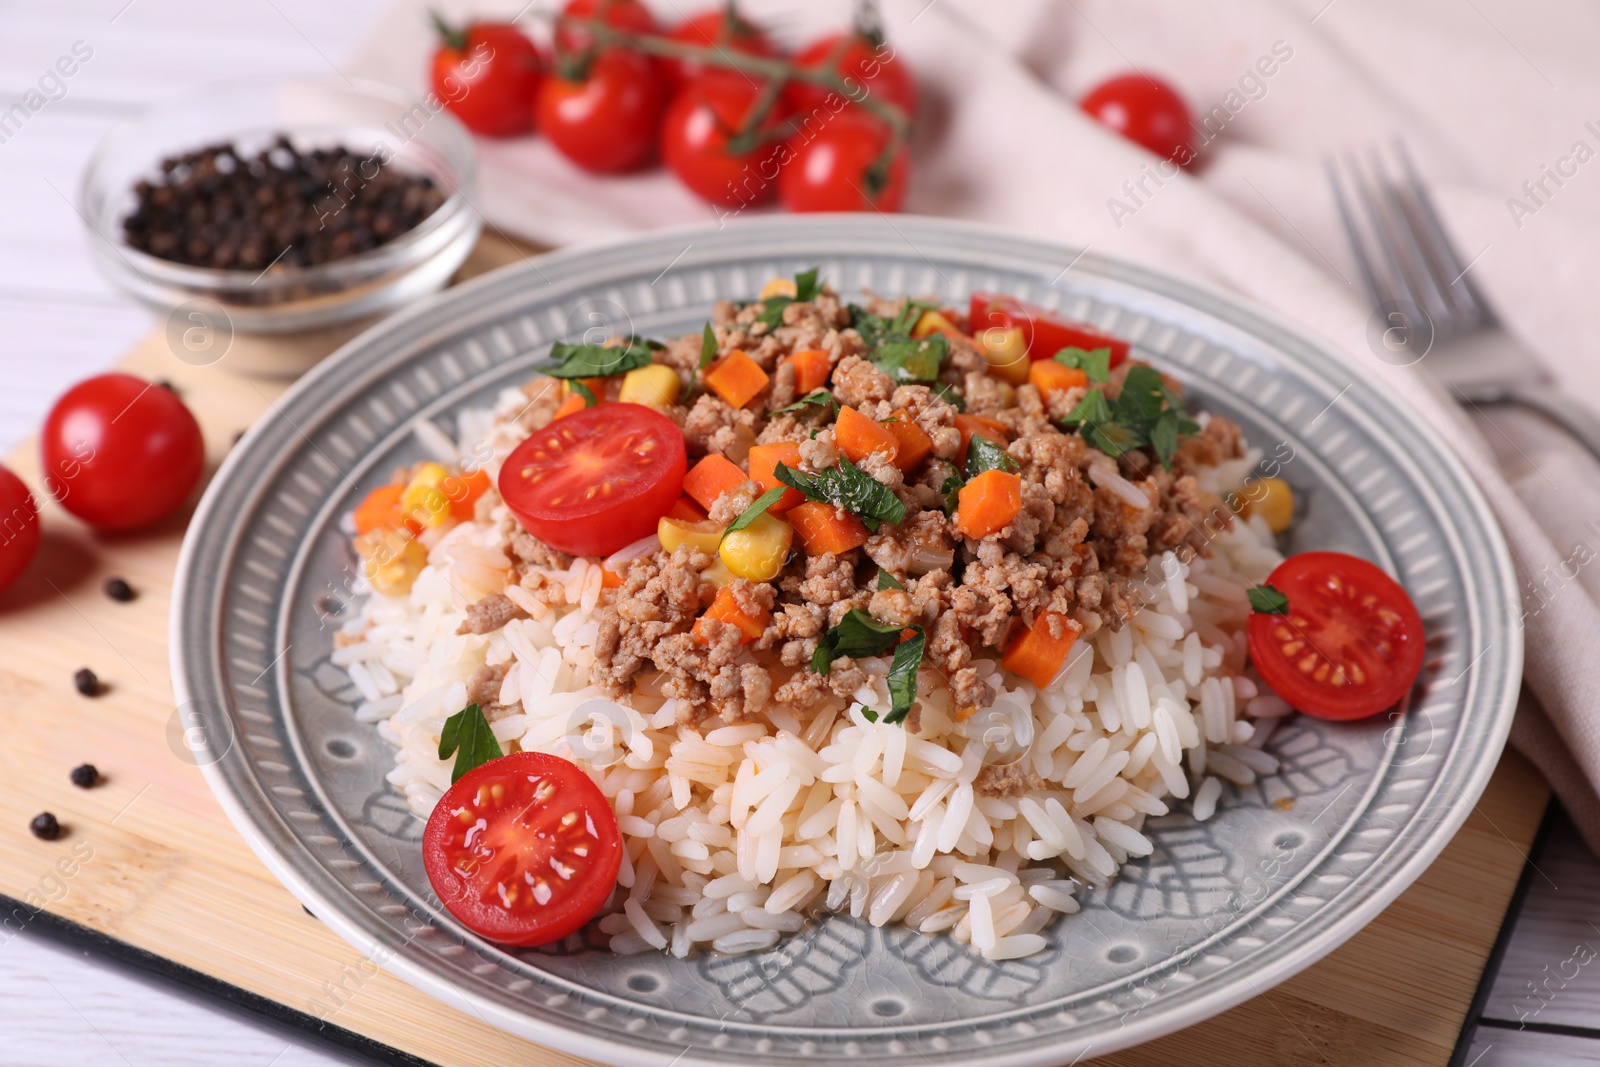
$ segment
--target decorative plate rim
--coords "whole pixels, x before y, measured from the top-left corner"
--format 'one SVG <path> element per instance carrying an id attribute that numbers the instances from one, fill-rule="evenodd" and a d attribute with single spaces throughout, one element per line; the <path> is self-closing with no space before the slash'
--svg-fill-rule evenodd
<path id="1" fill-rule="evenodd" d="M 997 269 L 1032 271 L 1035 260 L 1050 257 L 1111 285 L 1129 287 L 1180 304 L 1212 322 L 1274 348 L 1297 373 L 1326 381 L 1339 356 L 1320 339 L 1294 327 L 1277 314 L 1228 292 L 1133 263 L 972 223 L 906 216 L 891 220 L 844 215 L 741 220 L 730 226 L 680 228 L 544 253 L 427 298 L 367 329 L 301 378 L 274 407 L 314 391 L 367 351 L 422 346 L 430 333 L 454 332 L 456 312 L 467 320 L 490 319 L 490 310 L 519 300 L 519 283 L 628 251 L 686 242 L 681 258 L 693 248 L 731 258 L 786 257 L 785 240 L 846 225 L 857 240 L 865 232 L 916 248 L 907 231 L 931 241 L 954 238 L 970 243 L 958 250 L 971 265 L 990 260 Z M 1106 1054 L 1200 1022 L 1249 999 L 1317 961 L 1356 933 L 1411 884 L 1448 844 L 1485 788 L 1508 734 L 1521 676 L 1523 644 L 1517 621 L 1518 588 L 1508 549 L 1485 500 L 1454 453 L 1424 424 L 1412 418 L 1405 430 L 1428 448 L 1436 485 L 1447 485 L 1465 511 L 1454 513 L 1448 555 L 1460 562 L 1463 536 L 1473 536 L 1493 562 L 1492 573 L 1477 575 L 1484 601 L 1481 623 L 1501 651 L 1495 692 L 1480 691 L 1475 661 L 1469 667 L 1467 712 L 1476 717 L 1476 748 L 1454 801 L 1418 834 L 1397 834 L 1412 847 L 1399 863 L 1372 877 L 1364 896 L 1343 905 L 1305 939 L 1269 955 L 1246 983 L 1236 978 L 1157 1012 L 1143 1012 L 1119 1029 L 1088 1041 L 1065 1038 L 965 1057 L 965 1062 L 1001 1067 L 1042 1067 L 1076 1051 Z M 170 658 L 178 708 L 194 703 L 200 678 L 213 679 L 221 665 L 220 638 L 192 635 L 189 626 L 199 615 L 220 616 L 225 589 L 195 571 L 213 524 L 230 536 L 226 556 L 236 549 L 238 526 L 218 513 L 235 472 L 245 467 L 270 418 L 253 425 L 220 467 L 189 525 L 178 560 L 170 627 Z M 373 940 L 363 924 L 296 867 L 296 859 L 318 863 L 321 859 L 288 833 L 277 812 L 253 811 L 225 764 L 238 761 L 249 785 L 266 798 L 252 763 L 233 746 L 200 768 L 229 818 L 275 877 L 343 939 L 361 949 Z M 521 1012 L 499 1001 L 458 988 L 448 975 L 396 953 L 382 965 L 415 987 L 507 1031 L 571 1053 L 630 1063 L 721 1065 L 727 1058 L 622 1041 Z M 266 485 L 287 457 L 268 456 L 258 483 Z M 1421 466 L 1417 457 L 1384 453 L 1384 461 L 1407 469 Z M 1403 400 L 1380 396 L 1395 415 L 1407 415 Z M 1423 810 L 1443 779 L 1412 803 Z M 580 277 L 577 289 L 595 291 L 604 283 Z M 816 1028 L 759 1024 L 773 1031 Z"/>

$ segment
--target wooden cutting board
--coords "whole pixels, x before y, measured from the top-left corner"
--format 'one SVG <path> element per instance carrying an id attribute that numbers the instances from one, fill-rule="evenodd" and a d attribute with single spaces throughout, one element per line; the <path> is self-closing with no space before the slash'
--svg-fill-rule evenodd
<path id="1" fill-rule="evenodd" d="M 252 853 L 218 806 L 198 769 L 181 759 L 167 653 L 168 603 L 187 511 L 137 535 L 108 536 L 92 532 L 42 495 L 35 451 L 30 442 L 6 459 L 44 503 L 42 552 L 27 575 L 0 598 L 0 799 L 0 895 L 0 946 L 22 926 L 66 927 L 125 956 L 341 1042 L 401 1062 L 426 1062 L 448 1067 L 575 1064 L 583 1061 L 519 1040 L 431 999 L 372 965 L 303 909 Z M 1205 1024 L 1096 1062 L 1123 1067 L 1164 1067 L 1172 1063 L 1242 1067 L 1332 1063 L 1441 1067 L 1448 1062 L 1549 798 L 1548 789 L 1526 762 L 1509 752 L 1460 833 L 1421 879 L 1354 939 L 1305 972 Z M 355 327 L 290 338 L 235 337 L 228 358 L 199 368 L 177 359 L 160 329 L 129 354 L 120 366 L 148 378 L 170 380 L 202 423 L 212 472 L 239 433 L 264 413 L 289 382 L 233 372 L 239 362 L 299 365 L 349 339 Z M 469 277 L 529 254 L 508 242 L 486 237 L 460 275 Z M 54 843 L 32 838 L 26 824 L 42 809 L 56 813 L 66 832 Z M 88 792 L 70 785 L 68 771 L 84 761 L 96 764 L 105 782 Z M 107 686 L 95 699 L 76 693 L 72 673 L 87 665 Z M 130 604 L 111 601 L 100 587 L 111 576 L 124 577 L 139 594 Z"/>

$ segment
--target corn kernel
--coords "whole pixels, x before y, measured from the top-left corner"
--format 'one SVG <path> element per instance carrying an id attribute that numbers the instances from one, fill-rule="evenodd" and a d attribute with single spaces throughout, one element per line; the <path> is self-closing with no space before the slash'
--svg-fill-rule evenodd
<path id="1" fill-rule="evenodd" d="M 921 315 L 911 333 L 913 339 L 919 339 L 935 333 L 943 333 L 949 335 L 960 335 L 960 332 L 948 318 L 940 312 L 935 310 L 926 310 Z"/>
<path id="2" fill-rule="evenodd" d="M 758 299 L 763 301 L 773 297 L 786 297 L 793 299 L 797 297 L 797 289 L 795 281 L 790 278 L 774 278 L 765 284 L 759 294 Z"/>
<path id="3" fill-rule="evenodd" d="M 409 594 L 415 580 L 427 563 L 427 551 L 404 530 L 376 530 L 355 539 L 354 546 L 363 563 L 365 572 L 374 590 L 383 596 L 400 597 Z"/>
<path id="4" fill-rule="evenodd" d="M 721 539 L 720 558 L 734 575 L 753 581 L 769 581 L 777 576 L 787 559 L 793 541 L 794 529 L 787 523 L 764 512 L 744 529 L 728 533 Z"/>
<path id="5" fill-rule="evenodd" d="M 1276 478 L 1264 478 L 1247 485 L 1241 494 L 1244 503 L 1241 512 L 1245 517 L 1260 515 L 1274 534 L 1281 533 L 1288 529 L 1293 519 L 1295 502 L 1292 489 L 1284 480 Z"/>
<path id="6" fill-rule="evenodd" d="M 658 537 L 666 551 L 672 552 L 686 544 L 708 555 L 717 555 L 725 527 L 721 524 L 708 521 L 691 522 L 663 516 L 658 523 Z"/>
<path id="7" fill-rule="evenodd" d="M 719 590 L 732 583 L 736 576 L 719 557 L 705 570 L 701 572 L 701 579 L 710 583 Z"/>
<path id="8" fill-rule="evenodd" d="M 403 492 L 400 502 L 403 515 L 424 527 L 438 527 L 450 519 L 450 501 L 439 487 L 449 478 L 449 473 L 440 463 L 426 462 L 420 465 Z"/>
<path id="9" fill-rule="evenodd" d="M 619 402 L 639 404 L 654 407 L 665 407 L 675 402 L 679 393 L 680 383 L 677 373 L 669 367 L 659 364 L 652 364 L 628 372 L 623 379 L 618 396 Z"/>
<path id="10" fill-rule="evenodd" d="M 1030 365 L 1027 353 L 1027 345 L 1021 329 L 1017 327 L 1004 328 L 994 327 L 979 332 L 976 339 L 988 365 L 988 373 L 1014 385 L 1020 385 L 1027 381 Z"/>

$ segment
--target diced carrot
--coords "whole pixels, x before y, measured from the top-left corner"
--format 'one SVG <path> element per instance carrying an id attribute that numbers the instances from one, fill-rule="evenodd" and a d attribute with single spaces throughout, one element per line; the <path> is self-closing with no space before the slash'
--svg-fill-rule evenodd
<path id="1" fill-rule="evenodd" d="M 843 406 L 840 411 L 834 426 L 834 436 L 839 448 L 852 462 L 859 463 L 874 452 L 887 452 L 892 462 L 898 447 L 897 439 L 889 429 L 848 406 Z"/>
<path id="2" fill-rule="evenodd" d="M 459 521 L 468 521 L 474 517 L 476 501 L 490 488 L 492 483 L 486 471 L 478 470 L 464 476 L 450 475 L 441 486 L 441 490 L 449 501 L 451 517 Z"/>
<path id="3" fill-rule="evenodd" d="M 738 606 L 732 588 L 725 586 L 718 591 L 712 603 L 693 627 L 693 633 L 703 641 L 708 640 L 701 626 L 702 620 L 709 619 L 736 626 L 744 633 L 739 643 L 744 644 L 759 638 L 771 622 L 771 612 L 764 608 L 755 616 L 747 614 Z"/>
<path id="4" fill-rule="evenodd" d="M 954 423 L 961 436 L 960 448 L 957 459 L 957 467 L 964 467 L 971 439 L 975 433 L 1005 448 L 1009 443 L 1007 430 L 1004 424 L 992 418 L 962 414 L 955 415 Z"/>
<path id="5" fill-rule="evenodd" d="M 622 576 L 608 569 L 602 568 L 602 588 L 607 589 L 620 588 L 624 583 Z"/>
<path id="6" fill-rule="evenodd" d="M 831 372 L 831 364 L 827 353 L 820 350 L 802 350 L 793 354 L 788 360 L 794 365 L 796 377 L 796 391 L 798 396 L 803 396 L 823 387 L 826 383 Z"/>
<path id="7" fill-rule="evenodd" d="M 607 384 L 610 379 L 606 377 L 594 377 L 577 379 L 595 395 L 597 401 L 601 402 L 605 399 Z M 564 398 L 576 394 L 581 396 L 578 390 L 573 387 L 570 380 L 563 380 L 562 385 L 562 393 Z"/>
<path id="8" fill-rule="evenodd" d="M 1044 612 L 1036 616 L 1033 627 L 1022 631 L 1009 645 L 1002 659 L 1002 667 L 1027 679 L 1042 689 L 1049 685 L 1060 671 L 1081 630 L 1080 624 L 1057 613 Z M 1052 635 L 1051 631 L 1054 626 L 1059 632 L 1059 636 Z"/>
<path id="9" fill-rule="evenodd" d="M 706 512 L 693 500 L 687 496 L 681 496 L 666 513 L 665 517 L 690 522 L 697 522 L 704 521 L 707 517 Z"/>
<path id="10" fill-rule="evenodd" d="M 910 336 L 917 340 L 938 332 L 950 337 L 967 338 L 942 312 L 935 310 L 927 310 L 921 314 Z"/>
<path id="11" fill-rule="evenodd" d="M 731 406 L 741 408 L 766 387 L 770 379 L 768 374 L 741 350 L 735 349 L 703 372 L 704 384 Z"/>
<path id="12" fill-rule="evenodd" d="M 748 457 L 749 477 L 760 485 L 763 492 L 782 486 L 775 473 L 776 464 L 781 463 L 791 468 L 798 468 L 800 462 L 799 445 L 795 442 L 781 442 L 773 444 L 752 446 Z M 790 487 L 778 501 L 768 507 L 768 513 L 783 514 L 805 500 L 804 494 Z"/>
<path id="13" fill-rule="evenodd" d="M 858 518 L 847 513 L 841 514 L 834 505 L 816 501 L 807 501 L 790 510 L 786 517 L 800 539 L 802 549 L 808 555 L 838 554 L 865 544 L 868 538 L 868 531 Z"/>
<path id="14" fill-rule="evenodd" d="M 397 529 L 404 524 L 400 505 L 401 497 L 405 487 L 402 483 L 377 487 L 364 498 L 354 511 L 353 520 L 358 535 L 382 529 Z"/>
<path id="15" fill-rule="evenodd" d="M 958 506 L 954 521 L 957 530 L 967 537 L 980 539 L 1002 530 L 1017 516 L 1021 509 L 1020 475 L 999 470 L 988 470 L 969 481 L 959 491 Z"/>
<path id="16" fill-rule="evenodd" d="M 1072 389 L 1086 387 L 1089 381 L 1086 373 L 1081 369 L 1067 367 L 1050 358 L 1032 362 L 1029 367 L 1028 381 L 1045 397 Z"/>
<path id="17" fill-rule="evenodd" d="M 749 479 L 745 472 L 725 457 L 711 452 L 686 473 L 683 484 L 683 491 L 708 512 L 723 493 L 741 486 Z"/>
<path id="18" fill-rule="evenodd" d="M 587 401 L 580 395 L 575 392 L 566 396 L 557 410 L 552 421 L 560 419 L 584 409 Z"/>
<path id="19" fill-rule="evenodd" d="M 914 422 L 906 409 L 895 411 L 892 421 L 884 423 L 883 427 L 896 439 L 895 465 L 903 472 L 911 472 L 931 453 L 933 445 L 931 437 Z"/>

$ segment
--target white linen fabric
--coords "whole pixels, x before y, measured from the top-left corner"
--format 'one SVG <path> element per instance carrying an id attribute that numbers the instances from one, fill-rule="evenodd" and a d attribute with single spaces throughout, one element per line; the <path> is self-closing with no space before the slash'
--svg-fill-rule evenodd
<path id="1" fill-rule="evenodd" d="M 1600 361 L 1592 357 L 1600 309 L 1589 288 L 1600 272 L 1600 79 L 1600 10 L 1576 0 L 1520 5 L 1511 0 L 1229 0 L 1200 4 L 1109 0 L 884 0 L 884 22 L 898 61 L 909 63 L 923 89 L 906 211 L 991 223 L 1197 279 L 1265 305 L 1348 355 L 1351 373 L 1389 387 L 1455 448 L 1501 520 L 1524 589 L 1525 693 L 1512 740 L 1542 769 L 1598 852 L 1600 843 L 1600 569 L 1600 463 L 1538 418 L 1502 409 L 1464 414 L 1424 372 L 1390 367 L 1368 350 L 1366 302 L 1322 170 L 1330 153 L 1367 151 L 1404 135 L 1479 291 L 1540 364 L 1517 372 L 1552 376 L 1577 398 L 1600 396 Z M 661 168 L 621 177 L 597 178 L 574 169 L 540 138 L 481 141 L 480 208 L 495 228 L 541 244 L 566 245 L 659 227 L 715 221 L 727 211 L 702 205 Z M 1131 69 L 1158 74 L 1182 92 L 1201 127 L 1199 164 L 1178 174 L 1085 116 L 1074 102 L 1102 79 Z M 534 37 L 547 37 L 539 11 L 514 2 L 397 0 L 372 39 L 343 70 L 422 92 L 433 41 L 425 10 L 436 6 L 452 17 L 520 16 Z M 746 0 L 741 9 L 793 47 L 848 23 L 847 0 Z M 709 3 L 664 0 L 651 4 L 667 25 Z"/>

